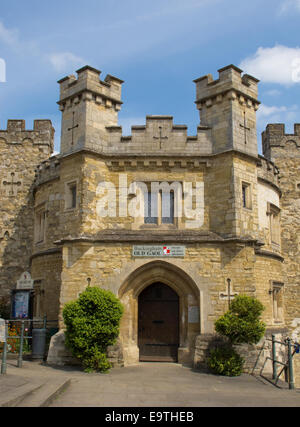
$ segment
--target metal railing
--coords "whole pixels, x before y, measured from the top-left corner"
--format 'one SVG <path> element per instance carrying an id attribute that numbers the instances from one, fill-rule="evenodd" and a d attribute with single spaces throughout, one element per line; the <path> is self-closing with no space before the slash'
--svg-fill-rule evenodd
<path id="1" fill-rule="evenodd" d="M 7 354 L 11 352 L 8 347 L 9 345 L 8 340 L 19 340 L 19 347 L 17 363 L 17 368 L 22 368 L 23 358 L 24 340 L 32 340 L 32 330 L 39 328 L 43 329 L 47 329 L 47 325 L 52 323 L 57 324 L 57 320 L 48 320 L 46 315 L 43 319 L 13 319 L 5 320 L 5 339 L 3 345 L 2 359 L 1 368 L 1 374 L 6 374 L 7 368 Z M 9 325 L 15 324 L 18 323 L 21 325 L 20 330 L 20 335 L 9 335 Z M 25 335 L 25 325 L 29 324 L 27 331 L 31 332 L 31 335 Z"/>
<path id="2" fill-rule="evenodd" d="M 262 367 L 260 371 L 260 376 L 268 380 L 263 374 L 263 371 L 268 360 L 272 361 L 272 378 L 273 384 L 277 386 L 279 380 L 281 375 L 285 372 L 285 379 L 287 383 L 288 381 L 290 391 L 295 389 L 294 374 L 293 363 L 293 359 L 294 355 L 300 351 L 300 344 L 288 338 L 284 341 L 277 341 L 275 335 L 272 335 L 272 338 L 267 338 L 261 351 L 262 352 L 264 348 L 266 341 L 272 341 L 272 357 L 267 356 Z M 278 360 L 276 353 L 276 344 L 284 345 L 287 349 L 287 361 L 285 362 Z M 282 365 L 282 369 L 278 372 L 278 365 Z"/>

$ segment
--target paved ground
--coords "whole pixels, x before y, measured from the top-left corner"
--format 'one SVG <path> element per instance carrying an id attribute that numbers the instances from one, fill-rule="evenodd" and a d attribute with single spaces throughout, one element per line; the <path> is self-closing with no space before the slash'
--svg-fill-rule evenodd
<path id="1" fill-rule="evenodd" d="M 24 362 L 24 369 L 19 369 L 14 367 L 11 361 L 7 370 L 8 375 L 0 377 L 0 394 L 21 386 L 27 382 L 42 382 L 71 379 L 67 388 L 57 396 L 50 406 L 55 407 L 237 407 L 241 406 L 260 407 L 280 407 L 285 406 L 300 407 L 300 390 L 293 391 L 279 389 L 269 384 L 250 376 L 246 375 L 236 378 L 220 377 L 193 371 L 189 368 L 174 364 L 165 364 L 145 363 L 134 366 L 113 370 L 108 374 L 87 374 L 76 368 L 55 368 L 32 362 Z M 24 406 L 29 406 L 34 400 L 29 401 Z M 38 400 L 38 390 L 34 399 Z"/>

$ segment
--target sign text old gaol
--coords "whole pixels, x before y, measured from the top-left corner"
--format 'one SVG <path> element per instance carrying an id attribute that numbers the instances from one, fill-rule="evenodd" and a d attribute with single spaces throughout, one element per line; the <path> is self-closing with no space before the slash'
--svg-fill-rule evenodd
<path id="1" fill-rule="evenodd" d="M 161 258 L 180 257 L 185 257 L 185 246 L 133 246 L 133 251 L 132 253 L 133 257 L 157 257 Z"/>

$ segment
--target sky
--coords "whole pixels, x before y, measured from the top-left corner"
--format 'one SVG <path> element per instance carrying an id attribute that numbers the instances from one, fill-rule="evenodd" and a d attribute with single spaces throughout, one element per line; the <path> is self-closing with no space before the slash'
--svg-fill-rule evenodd
<path id="1" fill-rule="evenodd" d="M 30 0 L 14 0 L 10 2 L 0 0 L 0 128 L 5 129 L 7 119 L 25 119 L 27 129 L 32 129 L 34 119 L 51 119 L 56 130 L 55 150 L 59 152 L 61 114 L 58 109 L 59 87 L 57 81 L 87 64 L 102 71 L 101 79 L 110 74 L 124 80 L 122 100 L 124 104 L 119 115 L 119 124 L 123 126 L 123 135 L 130 135 L 132 125 L 145 124 L 145 115 L 173 115 L 175 124 L 187 124 L 189 135 L 195 135 L 200 116 L 194 102 L 196 96 L 194 79 L 209 74 L 218 79 L 217 70 L 232 63 L 260 80 L 259 89 L 259 99 L 262 103 L 257 115 L 258 142 L 260 147 L 261 133 L 268 123 L 286 123 L 286 132 L 293 133 L 293 124 L 300 121 L 300 42 L 299 38 L 300 0 L 253 0 L 249 2 L 237 0 L 121 0 L 54 0 L 50 1 Z"/>

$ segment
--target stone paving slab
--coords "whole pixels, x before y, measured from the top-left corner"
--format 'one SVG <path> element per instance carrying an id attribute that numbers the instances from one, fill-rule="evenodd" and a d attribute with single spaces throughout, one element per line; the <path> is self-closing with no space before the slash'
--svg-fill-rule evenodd
<path id="1" fill-rule="evenodd" d="M 109 374 L 101 374 L 97 373 L 87 374 L 77 367 L 54 367 L 35 362 L 24 362 L 23 368 L 19 369 L 11 364 L 8 365 L 7 376 L 0 376 L 0 387 L 1 393 L 16 391 L 26 384 L 48 383 L 53 385 L 46 390 L 43 387 L 29 398 L 23 401 L 23 406 L 41 406 L 41 402 L 48 401 L 46 406 L 55 407 L 150 407 L 285 407 L 300 407 L 300 390 L 292 391 L 278 388 L 253 376 L 245 375 L 235 378 L 222 377 L 199 372 L 178 364 L 148 363 L 143 363 L 133 366 L 111 370 Z M 47 395 L 52 398 L 47 401 Z"/>
<path id="2" fill-rule="evenodd" d="M 276 407 L 285 406 L 296 407 L 300 406 L 300 395 L 299 391 L 282 390 L 248 375 L 243 375 L 237 378 L 226 378 L 202 373 L 174 364 L 161 364 L 145 363 L 121 369 L 116 369 L 105 375 L 97 374 L 83 375 L 74 377 L 69 388 L 50 406 L 55 407 L 136 407 L 262 407 Z"/>

